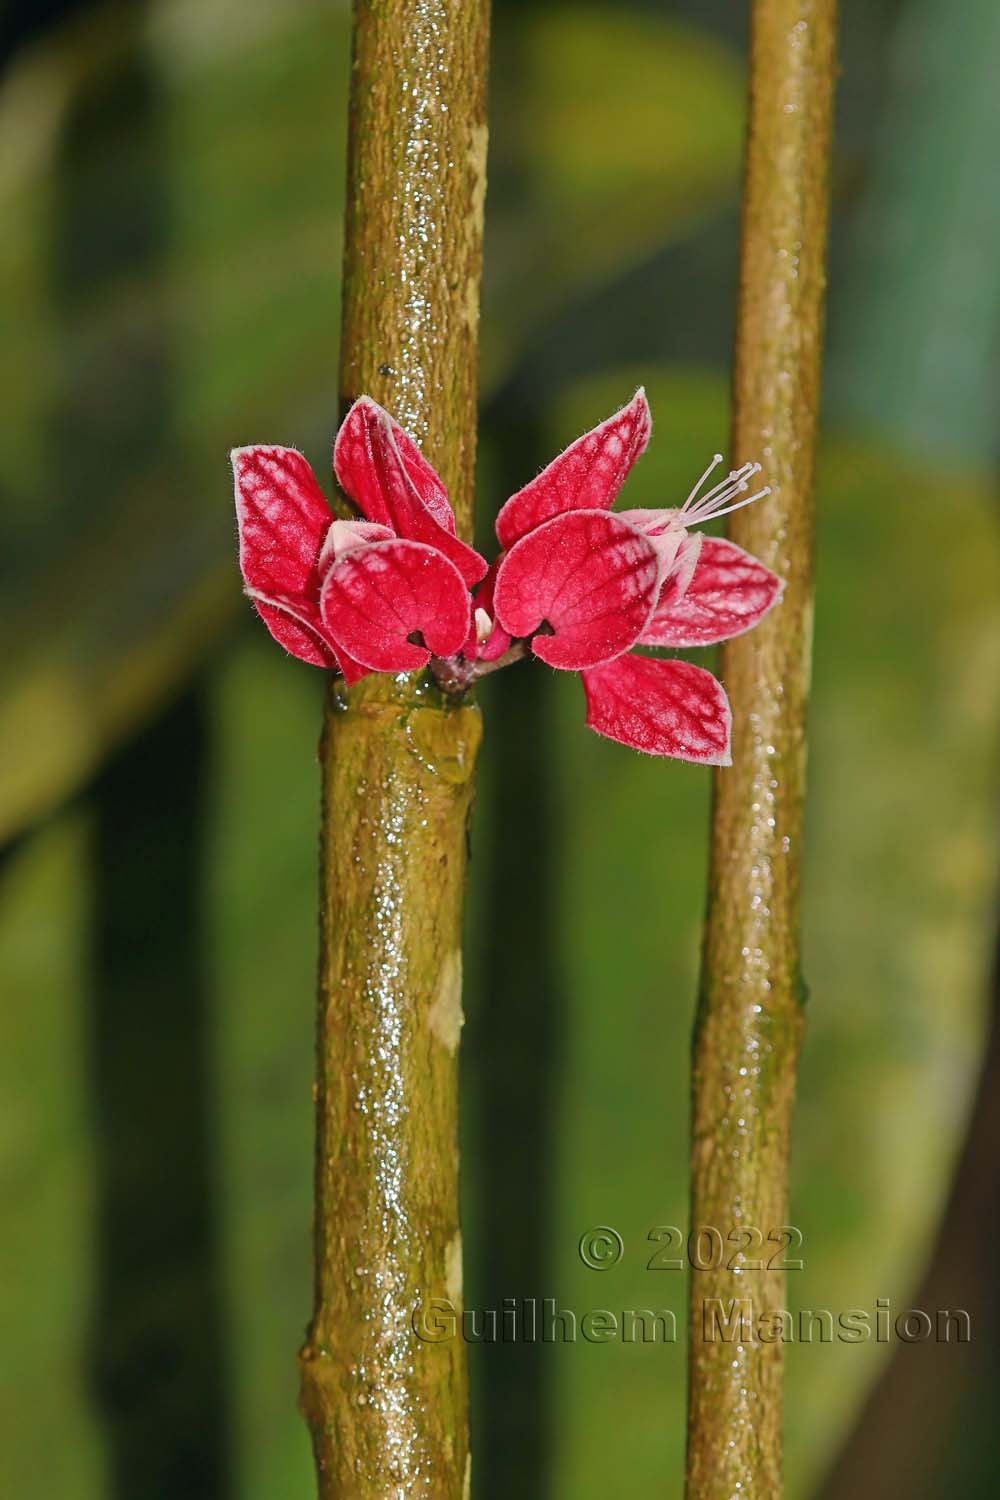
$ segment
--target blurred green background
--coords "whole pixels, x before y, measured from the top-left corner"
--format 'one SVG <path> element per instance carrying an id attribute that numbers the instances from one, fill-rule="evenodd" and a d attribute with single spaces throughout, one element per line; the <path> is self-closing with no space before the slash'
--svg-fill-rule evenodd
<path id="1" fill-rule="evenodd" d="M 295 1500 L 313 1493 L 294 1359 L 308 1307 L 319 673 L 283 657 L 250 615 L 236 572 L 227 449 L 252 440 L 294 443 L 322 470 L 333 431 L 349 13 L 339 0 L 156 0 L 140 5 L 20 1 L 7 7 L 0 103 L 3 635 L 0 653 L 0 1329 L 0 1493 L 24 1500 Z M 966 1307 L 974 1323 L 970 1346 L 804 1345 L 789 1349 L 787 1440 L 790 1499 L 996 1494 L 1000 1072 L 995 1010 L 1000 568 L 995 470 L 1000 312 L 1000 13 L 993 0 L 843 0 L 820 533 L 806 906 L 809 1019 L 797 1118 L 792 1215 L 805 1244 L 788 1296 L 805 1308 Z M 467 1304 L 546 1295 L 571 1308 L 672 1307 L 682 1326 L 687 1273 L 646 1271 L 651 1226 L 686 1223 L 687 1057 L 704 889 L 708 775 L 645 760 L 586 733 L 577 682 L 521 668 L 490 682 L 470 900 L 463 1086 Z M 726 436 L 746 42 L 742 7 L 723 0 L 555 4 L 496 4 L 484 315 L 480 516 L 485 540 L 498 504 L 559 448 L 647 383 L 657 424 L 653 444 L 629 484 L 629 504 L 675 503 Z M 609 1493 L 682 1493 L 684 1346 L 472 1347 L 478 1499 L 595 1500 Z M 581 1233 L 599 1223 L 619 1229 L 626 1253 L 614 1270 L 590 1272 L 576 1254 Z"/>

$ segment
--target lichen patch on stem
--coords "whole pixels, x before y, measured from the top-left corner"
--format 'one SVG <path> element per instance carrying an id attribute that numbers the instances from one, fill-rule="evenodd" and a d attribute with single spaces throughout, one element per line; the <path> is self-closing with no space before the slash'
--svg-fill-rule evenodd
<path id="1" fill-rule="evenodd" d="M 457 949 L 444 957 L 437 993 L 428 1013 L 428 1020 L 431 1030 L 450 1053 L 454 1053 L 458 1046 L 464 1019 L 462 1007 L 462 960 L 461 951 Z"/>

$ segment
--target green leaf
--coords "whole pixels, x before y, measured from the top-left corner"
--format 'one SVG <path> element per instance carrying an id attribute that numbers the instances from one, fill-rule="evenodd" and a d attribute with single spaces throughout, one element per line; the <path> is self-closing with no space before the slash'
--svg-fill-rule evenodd
<path id="1" fill-rule="evenodd" d="M 793 1155 L 792 1222 L 803 1229 L 805 1270 L 789 1279 L 791 1305 L 846 1311 L 886 1297 L 901 1311 L 909 1298 L 943 1202 L 979 1062 L 995 868 L 996 743 L 1000 717 L 1000 561 L 993 491 L 970 477 L 932 473 L 833 433 L 822 448 L 819 476 L 820 531 L 805 893 L 805 970 L 810 994 Z M 631 755 L 587 733 L 580 685 L 554 673 L 559 724 L 549 749 L 559 786 L 560 959 L 568 1002 L 560 1060 L 555 1202 L 546 1231 L 551 1259 L 545 1292 L 567 1308 L 669 1308 L 684 1329 L 687 1273 L 646 1271 L 651 1225 L 686 1225 L 689 1046 L 703 908 L 709 776 L 695 769 Z M 612 1343 L 597 1350 L 581 1342 L 551 1356 L 557 1408 L 558 1496 L 595 1500 L 620 1482 L 620 1452 L 629 1453 L 630 1482 L 678 1489 L 683 1466 L 684 1349 Z M 653 439 L 624 490 L 624 505 L 677 504 L 714 450 L 726 448 L 726 394 L 720 378 L 693 370 L 625 369 L 579 383 L 557 404 L 547 445 L 551 452 L 613 410 L 644 379 L 654 415 Z M 809 1494 L 891 1346 L 798 1344 L 789 1350 L 787 1445 L 790 1495 Z M 621 1265 L 601 1276 L 586 1269 L 575 1256 L 580 1232 L 599 1223 L 617 1226 L 627 1246 Z M 533 852 L 526 843 L 523 870 L 508 877 L 530 889 Z"/>
<path id="2" fill-rule="evenodd" d="M 945 8 L 930 0 L 914 0 L 900 12 L 884 88 L 883 114 L 870 177 L 854 229 L 852 251 L 841 299 L 845 310 L 831 370 L 832 402 L 845 418 L 917 455 L 932 454 L 940 464 L 955 455 L 966 463 L 993 461 L 996 447 L 997 334 L 1000 329 L 1000 280 L 995 273 L 1000 250 L 1000 196 L 992 188 L 1000 108 L 996 79 L 1000 63 L 1000 12 L 993 0 L 959 0 Z"/>
<path id="3" fill-rule="evenodd" d="M 74 812 L 45 829 L 5 862 L 0 881 L 0 981 L 5 1001 L 0 1014 L 0 1095 L 0 1166 L 4 1187 L 5 1231 L 0 1249 L 0 1316 L 8 1349 L 1 1384 L 4 1416 L 0 1449 L 0 1491 L 30 1500 L 49 1491 L 69 1500 L 100 1500 L 104 1490 L 106 1455 L 82 1374 L 87 1348 L 95 1267 L 94 1244 L 95 1163 L 86 1072 L 80 1061 L 88 1056 L 87 1000 L 90 843 L 86 819 Z"/>
<path id="4" fill-rule="evenodd" d="M 237 7 L 227 12 L 237 31 L 207 27 L 199 6 L 161 7 L 149 32 L 122 26 L 116 10 L 101 12 L 29 56 L 0 97 L 0 110 L 23 150 L 10 158 L 0 189 L 7 225 L 0 275 L 18 301 L 0 344 L 0 372 L 13 400 L 0 457 L 0 488 L 9 495 L 0 694 L 0 755 L 7 769 L 0 795 L 0 839 L 12 836 L 74 790 L 99 766 L 106 753 L 172 693 L 236 616 L 248 616 L 236 567 L 227 448 L 266 436 L 308 447 L 321 469 L 334 424 L 340 209 L 349 29 L 348 7 L 260 7 L 247 25 Z"/>
<path id="5" fill-rule="evenodd" d="M 659 16 L 608 5 L 573 7 L 558 5 L 516 10 L 499 33 L 494 71 L 484 297 L 483 359 L 487 386 L 504 374 L 519 346 L 583 291 L 616 276 L 664 245 L 677 241 L 717 209 L 734 192 L 740 156 L 744 110 L 742 66 L 736 56 L 701 29 Z"/>

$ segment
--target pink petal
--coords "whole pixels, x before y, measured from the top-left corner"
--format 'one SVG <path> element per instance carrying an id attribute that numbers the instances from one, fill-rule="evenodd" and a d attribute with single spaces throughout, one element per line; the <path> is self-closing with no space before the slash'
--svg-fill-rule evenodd
<path id="1" fill-rule="evenodd" d="M 320 609 L 328 635 L 357 661 L 374 671 L 405 672 L 424 666 L 431 655 L 447 657 L 461 650 L 469 630 L 470 602 L 468 591 L 458 570 L 433 547 L 398 538 L 351 550 L 333 565 L 323 584 Z M 417 644 L 408 638 L 419 631 L 425 645 Z"/>
<path id="2" fill-rule="evenodd" d="M 686 587 L 682 575 L 668 577 L 652 619 L 640 638 L 643 644 L 677 647 L 705 646 L 740 635 L 755 626 L 780 599 L 785 584 L 779 577 L 743 549 L 724 539 L 705 537 L 697 563 Z"/>
<path id="3" fill-rule="evenodd" d="M 704 538 L 703 533 L 686 531 L 669 522 L 661 523 L 654 518 L 673 513 L 653 511 L 626 511 L 618 514 L 639 527 L 658 550 L 663 568 L 660 593 L 653 618 L 655 618 L 666 595 L 678 601 L 689 586 L 695 570 Z"/>
<path id="4" fill-rule="evenodd" d="M 368 669 L 355 661 L 342 649 L 336 648 L 328 638 L 316 611 L 315 625 L 288 600 L 274 599 L 246 590 L 258 614 L 274 639 L 294 656 L 310 664 L 334 670 L 340 670 L 349 684 L 368 674 Z"/>
<path id="5" fill-rule="evenodd" d="M 552 632 L 533 637 L 533 652 L 554 667 L 575 670 L 605 662 L 629 649 L 638 639 L 650 619 L 661 582 L 661 567 L 656 548 L 639 530 L 619 516 L 596 510 L 576 511 L 553 518 L 521 539 L 502 560 L 495 588 L 495 611 L 504 629 L 512 636 L 529 637 L 545 622 Z"/>
<path id="6" fill-rule="evenodd" d="M 646 753 L 714 765 L 730 765 L 731 710 L 723 687 L 709 672 L 685 662 L 629 655 L 582 673 L 587 702 L 587 725 L 597 733 Z"/>
<path id="7" fill-rule="evenodd" d="M 319 560 L 319 571 L 323 575 L 332 564 L 348 551 L 356 547 L 378 541 L 392 539 L 395 534 L 389 527 L 366 521 L 337 519 L 333 521 L 325 539 Z"/>
<path id="8" fill-rule="evenodd" d="M 255 446 L 234 450 L 231 457 L 234 472 L 241 569 L 247 590 L 269 632 L 288 652 L 314 665 L 336 667 L 330 643 L 326 641 L 319 615 L 320 556 L 333 516 L 306 459 L 295 450 L 274 446 Z"/>
<path id="9" fill-rule="evenodd" d="M 618 512 L 621 517 L 637 527 L 655 545 L 661 560 L 664 581 L 673 568 L 689 535 L 683 526 L 676 521 L 677 511 L 662 509 L 631 509 Z"/>
<path id="10" fill-rule="evenodd" d="M 251 599 L 258 614 L 274 639 L 292 655 L 310 664 L 331 669 L 339 669 L 340 663 L 332 648 L 325 640 L 302 621 L 282 607 L 266 602 L 250 594 Z"/>
<path id="11" fill-rule="evenodd" d="M 339 484 L 365 514 L 375 519 L 384 502 L 378 476 L 373 466 L 370 451 L 370 429 L 381 421 L 388 423 L 403 465 L 422 502 L 444 528 L 454 534 L 456 526 L 445 485 L 409 434 L 372 398 L 362 395 L 351 408 L 337 435 L 334 448 L 334 470 Z"/>
<path id="12" fill-rule="evenodd" d="M 276 446 L 256 446 L 233 450 L 231 457 L 234 472 L 241 568 L 247 587 L 268 594 L 279 592 L 294 598 L 318 600 L 318 562 L 322 545 L 334 516 L 304 456 L 295 450 Z"/>
<path id="13" fill-rule="evenodd" d="M 352 407 L 338 433 L 334 450 L 334 468 L 338 482 L 369 521 L 391 528 L 396 535 L 435 547 L 457 567 L 468 585 L 478 582 L 486 572 L 486 560 L 455 536 L 455 522 L 443 484 L 414 443 L 376 402 L 363 396 Z"/>
<path id="14" fill-rule="evenodd" d="M 496 519 L 496 533 L 502 547 L 509 548 L 522 537 L 557 514 L 576 509 L 610 509 L 632 466 L 645 449 L 651 430 L 651 415 L 644 391 L 641 387 L 630 403 L 570 445 L 536 477 L 507 501 Z"/>
<path id="15" fill-rule="evenodd" d="M 371 669 L 367 668 L 348 655 L 341 647 L 338 651 L 338 659 L 341 665 L 341 671 L 348 685 L 352 685 L 366 676 L 370 674 Z"/>

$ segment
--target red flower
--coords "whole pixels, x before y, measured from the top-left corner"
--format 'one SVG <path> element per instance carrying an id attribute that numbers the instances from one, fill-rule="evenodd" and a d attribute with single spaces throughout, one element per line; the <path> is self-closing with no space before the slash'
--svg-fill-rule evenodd
<path id="1" fill-rule="evenodd" d="M 248 594 L 272 635 L 292 654 L 315 665 L 339 668 L 351 682 L 371 671 L 403 672 L 421 668 L 434 656 L 446 658 L 460 651 L 469 636 L 471 613 L 469 588 L 486 574 L 486 561 L 456 536 L 455 521 L 443 483 L 406 433 L 371 399 L 363 396 L 351 409 L 337 436 L 333 465 L 338 482 L 365 517 L 365 521 L 336 521 L 306 459 L 295 450 L 270 446 L 244 447 L 233 452 L 241 568 Z"/>
<path id="2" fill-rule="evenodd" d="M 301 660 L 339 670 L 352 682 L 370 671 L 404 673 L 430 664 L 444 688 L 460 692 L 476 677 L 529 651 L 555 668 L 582 672 L 591 729 L 642 751 L 705 763 L 728 764 L 730 756 L 730 711 L 724 690 L 710 673 L 685 662 L 629 654 L 634 646 L 679 648 L 712 644 L 751 629 L 779 599 L 783 585 L 773 573 L 734 544 L 692 531 L 693 526 L 760 498 L 767 490 L 740 499 L 760 465 L 746 464 L 699 498 L 699 491 L 722 458 L 715 459 L 680 509 L 610 511 L 649 435 L 652 419 L 641 389 L 626 407 L 574 443 L 502 507 L 495 528 L 503 551 L 492 566 L 458 538 L 445 486 L 411 439 L 370 397 L 355 402 L 337 435 L 334 450 L 335 477 L 365 519 L 335 520 L 304 456 L 281 447 L 250 447 L 233 451 L 241 566 L 247 592 L 272 635 Z"/>
<path id="3" fill-rule="evenodd" d="M 745 465 L 698 499 L 700 489 L 722 457 L 716 458 L 680 509 L 609 512 L 630 469 L 646 447 L 652 422 L 642 389 L 626 407 L 574 443 L 502 507 L 495 527 L 505 552 L 496 577 L 494 599 L 497 620 L 511 636 L 528 638 L 532 652 L 554 667 L 581 671 L 587 700 L 587 724 L 596 732 L 648 753 L 712 764 L 730 764 L 731 711 L 723 688 L 709 672 L 685 662 L 628 654 L 633 646 L 705 646 L 750 630 L 779 599 L 784 584 L 770 570 L 732 543 L 691 532 L 689 528 L 762 497 L 768 490 L 740 499 L 760 465 Z"/>

